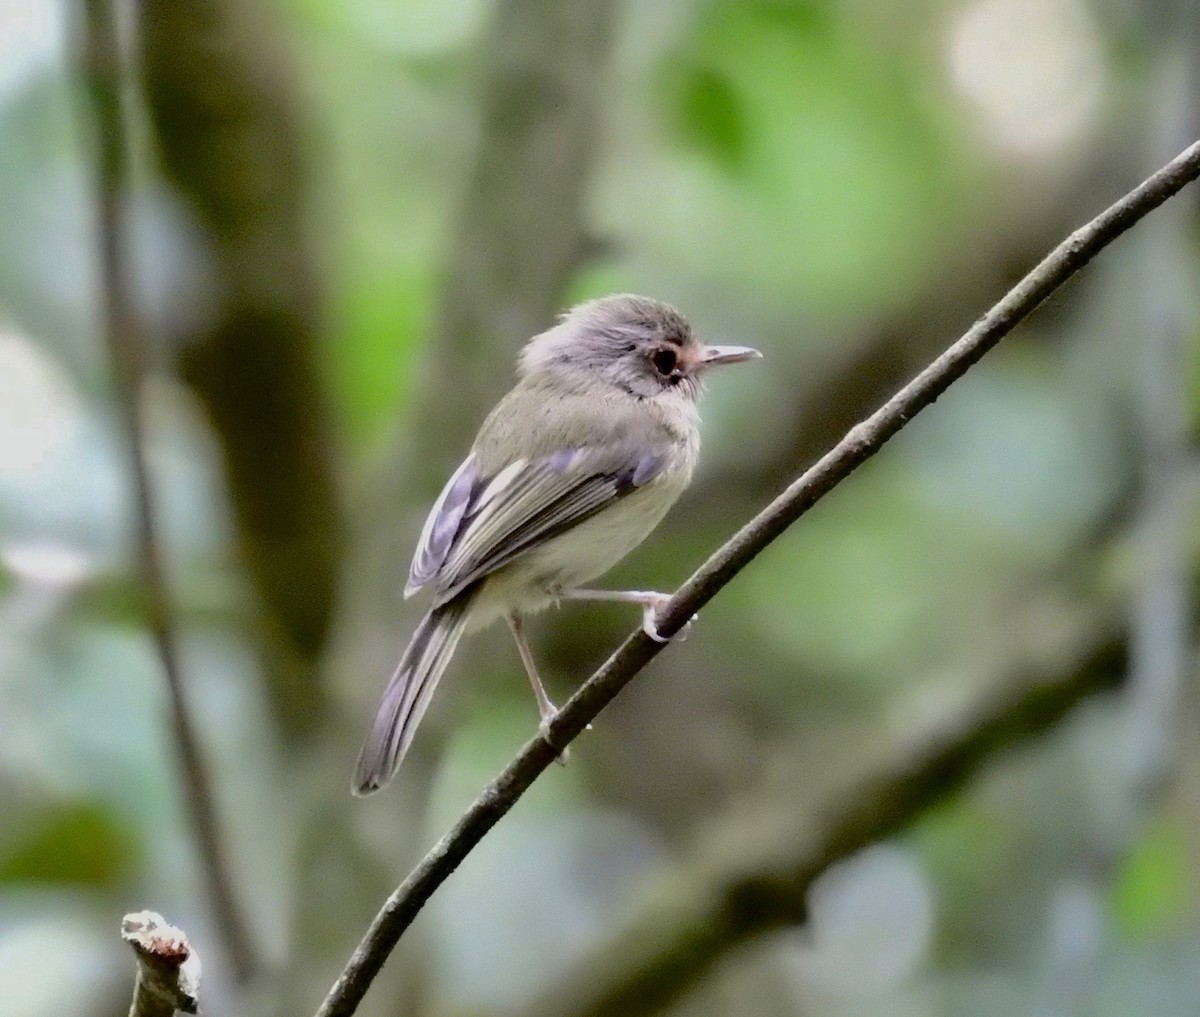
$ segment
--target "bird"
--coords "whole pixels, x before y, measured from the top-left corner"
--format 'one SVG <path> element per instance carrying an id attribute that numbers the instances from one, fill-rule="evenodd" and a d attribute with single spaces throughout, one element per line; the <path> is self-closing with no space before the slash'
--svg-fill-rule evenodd
<path id="1" fill-rule="evenodd" d="M 355 768 L 352 790 L 359 797 L 378 791 L 394 777 L 460 638 L 505 619 L 534 691 L 544 738 L 557 710 L 545 690 L 526 636 L 524 618 L 566 600 L 621 601 L 641 607 L 643 631 L 661 642 L 655 618 L 670 596 L 646 590 L 600 590 L 588 586 L 649 536 L 690 482 L 700 449 L 698 399 L 710 370 L 762 356 L 750 347 L 705 344 L 678 309 L 660 300 L 631 294 L 614 294 L 572 306 L 552 327 L 530 339 L 519 354 L 517 382 L 485 419 L 469 452 L 436 499 L 418 539 L 404 593 L 407 598 L 425 589 L 432 598 L 384 691 Z"/>

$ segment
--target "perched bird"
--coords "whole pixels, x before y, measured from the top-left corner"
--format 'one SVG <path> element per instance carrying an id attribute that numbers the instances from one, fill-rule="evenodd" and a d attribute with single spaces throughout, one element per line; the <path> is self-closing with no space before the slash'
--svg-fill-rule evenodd
<path id="1" fill-rule="evenodd" d="M 387 686 L 358 760 L 352 788 L 357 795 L 367 795 L 390 781 L 410 745 L 438 681 L 462 635 L 506 618 L 536 696 L 543 735 L 557 710 L 544 690 L 523 630 L 523 617 L 566 599 L 625 601 L 642 607 L 644 631 L 657 640 L 656 613 L 669 597 L 650 591 L 601 591 L 584 586 L 611 568 L 651 532 L 690 482 L 699 449 L 697 398 L 709 369 L 761 356 L 746 347 L 705 345 L 679 311 L 661 301 L 634 295 L 612 295 L 573 307 L 555 326 L 530 340 L 519 357 L 519 381 L 484 421 L 469 455 L 444 487 L 425 524 L 410 569 L 405 596 L 427 587 L 433 598 Z"/>

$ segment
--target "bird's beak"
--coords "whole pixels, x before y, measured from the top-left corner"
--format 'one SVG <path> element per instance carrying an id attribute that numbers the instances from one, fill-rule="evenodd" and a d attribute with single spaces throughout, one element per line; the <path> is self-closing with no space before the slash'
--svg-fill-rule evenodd
<path id="1" fill-rule="evenodd" d="M 732 364 L 761 358 L 762 354 L 753 348 L 728 345 L 706 346 L 700 365 L 704 367 Z"/>

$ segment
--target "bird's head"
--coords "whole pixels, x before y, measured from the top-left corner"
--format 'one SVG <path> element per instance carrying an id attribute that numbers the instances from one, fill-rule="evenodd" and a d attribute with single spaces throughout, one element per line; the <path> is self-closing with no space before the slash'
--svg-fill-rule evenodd
<path id="1" fill-rule="evenodd" d="M 684 316 L 669 304 L 647 297 L 619 293 L 580 304 L 565 313 L 557 325 L 532 339 L 521 353 L 521 372 L 526 375 L 542 371 L 587 374 L 640 398 L 650 398 L 666 394 L 697 398 L 704 377 L 713 367 L 755 359 L 762 355 L 749 347 L 708 345 L 699 339 Z"/>

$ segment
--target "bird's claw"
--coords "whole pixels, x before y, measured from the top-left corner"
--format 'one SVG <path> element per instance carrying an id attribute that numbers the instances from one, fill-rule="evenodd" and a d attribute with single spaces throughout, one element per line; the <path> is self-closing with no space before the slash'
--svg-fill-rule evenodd
<path id="1" fill-rule="evenodd" d="M 560 750 L 555 762 L 565 766 L 568 762 L 570 753 L 568 747 L 564 745 L 561 749 L 556 745 L 551 732 L 551 723 L 557 713 L 553 713 L 543 716 L 539 724 L 539 733 L 543 740 L 552 748 Z"/>
<path id="2" fill-rule="evenodd" d="M 660 633 L 657 619 L 659 611 L 665 608 L 672 598 L 667 594 L 656 594 L 652 599 L 648 599 L 644 607 L 643 622 L 643 630 L 648 637 L 661 644 L 677 641 L 681 642 L 686 640 L 692 625 L 698 618 L 698 614 L 693 614 L 689 620 L 673 636 L 664 636 Z"/>
<path id="3" fill-rule="evenodd" d="M 557 711 L 544 716 L 539 724 L 539 734 L 550 747 L 560 750 L 555 762 L 564 766 L 569 762 L 570 754 L 569 746 L 564 746 L 560 749 L 552 737 L 551 730 L 551 723 L 557 715 Z M 589 722 L 583 730 L 592 731 L 592 726 Z"/>

